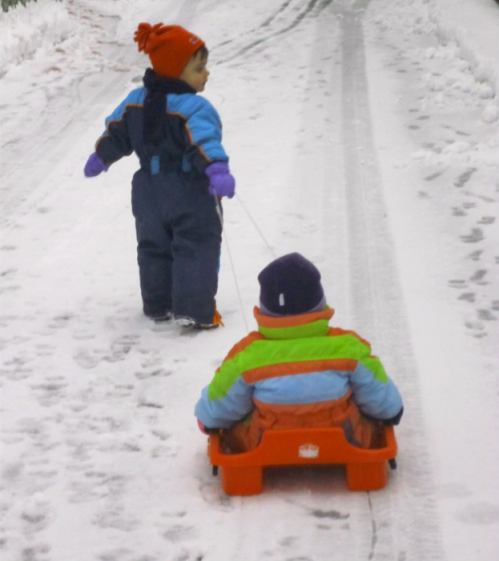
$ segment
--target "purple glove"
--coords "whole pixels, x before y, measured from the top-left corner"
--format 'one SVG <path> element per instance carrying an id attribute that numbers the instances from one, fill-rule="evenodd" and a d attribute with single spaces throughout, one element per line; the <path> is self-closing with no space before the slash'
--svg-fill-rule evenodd
<path id="1" fill-rule="evenodd" d="M 229 171 L 229 167 L 227 162 L 214 162 L 206 168 L 205 172 L 210 181 L 209 188 L 209 193 L 214 196 L 221 197 L 225 196 L 232 198 L 235 193 L 235 180 Z"/>
<path id="2" fill-rule="evenodd" d="M 90 156 L 87 161 L 84 168 L 84 173 L 86 177 L 94 177 L 98 175 L 103 172 L 108 172 L 109 166 L 104 163 L 97 154 L 98 153 L 94 152 Z"/>

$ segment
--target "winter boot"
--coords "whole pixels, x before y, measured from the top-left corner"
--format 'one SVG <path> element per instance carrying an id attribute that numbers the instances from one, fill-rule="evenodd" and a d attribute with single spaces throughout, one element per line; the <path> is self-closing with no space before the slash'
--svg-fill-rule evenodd
<path id="1" fill-rule="evenodd" d="M 149 318 L 155 321 L 156 322 L 162 322 L 170 320 L 173 316 L 172 312 L 168 310 L 161 312 L 146 312 L 144 309 L 144 314 Z"/>
<path id="2" fill-rule="evenodd" d="M 215 309 L 214 317 L 211 323 L 202 323 L 196 322 L 193 318 L 187 317 L 181 317 L 175 318 L 177 325 L 187 328 L 193 329 L 204 330 L 217 328 L 221 325 L 224 325 L 222 321 L 221 316 L 217 309 Z"/>

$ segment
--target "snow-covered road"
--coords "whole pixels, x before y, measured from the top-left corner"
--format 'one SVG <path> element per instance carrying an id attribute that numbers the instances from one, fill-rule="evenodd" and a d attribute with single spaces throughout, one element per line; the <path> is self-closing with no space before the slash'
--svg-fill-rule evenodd
<path id="1" fill-rule="evenodd" d="M 490 436 L 498 426 L 498 356 L 499 131 L 495 73 L 472 29 L 462 29 L 448 16 L 448 1 L 302 0 L 263 1 L 207 0 L 121 2 L 119 10 L 113 0 L 69 0 L 52 7 L 63 37 L 0 69 L 1 221 L 0 264 L 0 557 L 8 561 L 240 561 L 494 560 L 498 552 L 499 500 L 499 444 Z M 249 498 L 225 497 L 207 462 L 204 437 L 198 433 L 192 410 L 200 392 L 234 342 L 255 326 L 250 315 L 259 293 L 255 275 L 274 257 L 294 250 L 303 253 L 321 268 L 329 303 L 337 309 L 333 324 L 356 330 L 369 340 L 402 390 L 407 413 L 397 431 L 399 446 L 398 468 L 385 491 L 349 494 L 341 471 L 289 470 L 267 474 L 265 494 Z M 225 203 L 225 232 L 218 302 L 226 327 L 209 333 L 182 335 L 172 324 L 154 325 L 141 316 L 129 184 L 137 163 L 134 155 L 92 181 L 84 178 L 81 170 L 107 115 L 140 80 L 148 59 L 136 53 L 132 37 L 138 21 L 178 22 L 192 29 L 209 43 L 211 75 L 206 94 L 221 113 L 225 143 L 238 184 L 238 197 Z M 40 0 L 15 20 L 20 28 L 51 2 Z"/>

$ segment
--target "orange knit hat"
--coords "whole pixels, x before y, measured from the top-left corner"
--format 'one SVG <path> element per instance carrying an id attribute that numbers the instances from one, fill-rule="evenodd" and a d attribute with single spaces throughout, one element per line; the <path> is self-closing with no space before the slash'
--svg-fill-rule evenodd
<path id="1" fill-rule="evenodd" d="M 200 38 L 186 30 L 180 26 L 165 26 L 161 23 L 152 26 L 147 23 L 140 23 L 133 39 L 138 43 L 138 51 L 148 54 L 154 71 L 158 74 L 162 76 L 174 78 L 179 78 L 188 62 L 194 53 L 205 44 Z"/>

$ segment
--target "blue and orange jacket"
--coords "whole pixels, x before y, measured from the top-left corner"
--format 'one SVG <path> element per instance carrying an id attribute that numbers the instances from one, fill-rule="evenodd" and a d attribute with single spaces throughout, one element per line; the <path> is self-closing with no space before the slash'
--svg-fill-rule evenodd
<path id="1" fill-rule="evenodd" d="M 152 154 L 143 137 L 144 103 L 148 92 L 147 87 L 141 87 L 130 92 L 124 101 L 106 119 L 106 129 L 96 143 L 96 151 L 102 161 L 109 165 L 135 151 L 139 159 L 141 168 L 155 174 L 160 170 L 189 172 L 192 170 L 202 175 L 208 165 L 215 161 L 229 161 L 222 145 L 222 126 L 218 113 L 208 100 L 193 93 L 169 93 L 166 97 L 165 110 L 168 116 L 165 133 L 158 150 Z"/>
<path id="2" fill-rule="evenodd" d="M 229 428 L 252 413 L 250 422 L 255 433 L 271 427 L 312 426 L 342 426 L 352 415 L 351 404 L 362 413 L 377 419 L 391 419 L 399 413 L 402 407 L 402 400 L 399 391 L 387 374 L 379 358 L 371 355 L 370 345 L 353 332 L 330 327 L 329 322 L 334 313 L 332 309 L 289 317 L 268 317 L 255 308 L 254 314 L 258 324 L 258 332 L 252 332 L 233 347 L 208 386 L 204 388 L 195 409 L 195 416 L 208 428 Z M 359 415 L 349 420 L 359 424 Z"/>

